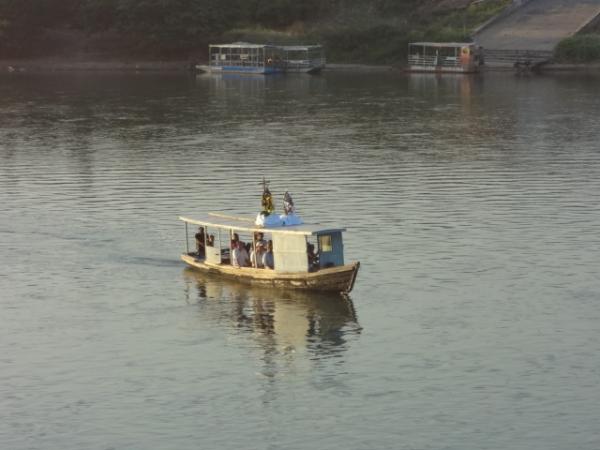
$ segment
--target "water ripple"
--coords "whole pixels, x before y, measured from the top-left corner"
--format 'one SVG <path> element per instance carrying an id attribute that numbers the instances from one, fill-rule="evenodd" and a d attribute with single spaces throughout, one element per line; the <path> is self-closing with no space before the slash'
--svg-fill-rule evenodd
<path id="1" fill-rule="evenodd" d="M 306 448 L 306 428 L 326 448 L 420 448 L 440 447 L 432 436 L 446 436 L 446 448 L 588 448 L 597 435 L 594 419 L 599 415 L 597 306 L 600 229 L 597 80 L 550 77 L 526 79 L 500 75 L 481 78 L 346 74 L 287 78 L 222 77 L 24 75 L 17 77 L 0 76 L 0 309 L 0 417 L 0 435 L 9 448 L 241 448 L 269 448 L 275 440 L 291 448 Z M 253 215 L 260 207 L 260 179 L 269 178 L 279 208 L 283 192 L 289 189 L 304 219 L 346 226 L 345 257 L 363 263 L 352 300 L 257 290 L 205 278 L 182 268 L 177 255 L 185 247 L 183 226 L 176 217 L 214 210 Z"/>

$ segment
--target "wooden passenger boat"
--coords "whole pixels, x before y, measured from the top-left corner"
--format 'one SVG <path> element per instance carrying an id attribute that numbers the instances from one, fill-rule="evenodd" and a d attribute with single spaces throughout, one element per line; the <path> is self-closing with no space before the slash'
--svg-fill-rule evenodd
<path id="1" fill-rule="evenodd" d="M 181 255 L 181 259 L 192 268 L 211 274 L 233 279 L 244 283 L 290 289 L 299 289 L 347 293 L 351 291 L 354 285 L 359 267 L 359 262 L 344 264 L 343 257 L 342 228 L 322 228 L 317 225 L 300 225 L 276 227 L 255 226 L 250 220 L 208 214 L 208 217 L 197 219 L 179 217 L 186 225 L 186 235 L 189 236 L 188 224 L 201 226 L 208 238 L 210 232 L 216 232 L 213 247 L 207 246 L 204 255 L 189 250 L 189 244 L 186 253 Z M 254 235 L 259 232 L 272 237 L 273 245 L 274 269 L 251 267 L 236 267 L 231 264 L 231 255 L 228 247 L 233 233 Z M 310 268 L 307 253 L 307 238 L 313 237 L 318 244 L 319 266 L 315 268 Z"/>
<path id="2" fill-rule="evenodd" d="M 360 264 L 356 262 L 348 264 L 344 263 L 343 233 L 346 229 L 327 227 L 316 224 L 304 224 L 294 212 L 293 205 L 280 216 L 271 213 L 272 207 L 272 199 L 265 203 L 265 198 L 270 198 L 270 193 L 266 187 L 263 196 L 263 206 L 271 204 L 256 219 L 235 217 L 214 213 L 198 218 L 178 217 L 185 223 L 186 237 L 186 252 L 180 257 L 189 267 L 209 274 L 237 280 L 243 283 L 281 288 L 344 293 L 350 292 L 354 285 Z M 244 236 L 250 251 L 257 255 L 253 259 L 251 265 L 240 264 L 238 256 L 232 248 L 244 248 Z M 272 267 L 260 263 L 260 255 L 268 238 Z M 196 236 L 197 251 L 190 251 L 190 241 L 189 224 L 200 227 Z M 286 191 L 286 198 L 292 199 Z"/>

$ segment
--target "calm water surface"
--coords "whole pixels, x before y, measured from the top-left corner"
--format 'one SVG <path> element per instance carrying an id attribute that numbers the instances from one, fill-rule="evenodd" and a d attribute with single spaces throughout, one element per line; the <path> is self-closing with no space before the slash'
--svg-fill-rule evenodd
<path id="1" fill-rule="evenodd" d="M 229 78 L 140 75 L 32 75 L 0 76 L 0 448 L 9 450 L 36 449 L 599 449 L 600 445 L 600 179 L 599 78 L 576 76 L 516 77 L 509 75 L 441 78 L 395 74 L 326 74 L 317 77 Z M 183 227 L 176 217 L 216 210 L 241 215 L 259 210 L 261 176 L 267 176 L 277 198 L 289 189 L 304 220 L 348 226 L 345 258 L 363 263 L 352 299 L 255 289 L 202 277 L 184 268 L 177 258 L 185 244 Z"/>

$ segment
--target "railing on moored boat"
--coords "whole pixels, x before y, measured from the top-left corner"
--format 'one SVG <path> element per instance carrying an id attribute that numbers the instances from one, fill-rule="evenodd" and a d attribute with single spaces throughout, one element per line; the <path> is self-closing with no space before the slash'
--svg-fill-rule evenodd
<path id="1" fill-rule="evenodd" d="M 209 46 L 209 65 L 212 70 L 219 70 L 239 72 L 247 72 L 268 73 L 282 71 L 284 67 L 281 48 L 273 45 L 255 44 L 243 42 L 236 42 L 231 44 L 213 44 Z"/>
<path id="2" fill-rule="evenodd" d="M 408 59 L 409 67 L 411 71 L 442 72 L 456 72 L 465 73 L 478 71 L 481 60 L 480 48 L 472 43 L 444 43 L 418 42 L 409 44 Z"/>
<path id="3" fill-rule="evenodd" d="M 326 62 L 322 45 L 291 45 L 285 46 L 262 44 L 256 44 L 244 42 L 235 42 L 230 44 L 209 44 L 209 62 L 208 66 L 199 65 L 195 67 L 202 71 L 260 73 L 264 74 L 280 72 L 315 72 L 324 68 Z"/>
<path id="4" fill-rule="evenodd" d="M 286 71 L 291 72 L 306 72 L 320 70 L 325 67 L 326 61 L 323 48 L 321 45 L 291 45 L 287 46 L 281 46 Z"/>

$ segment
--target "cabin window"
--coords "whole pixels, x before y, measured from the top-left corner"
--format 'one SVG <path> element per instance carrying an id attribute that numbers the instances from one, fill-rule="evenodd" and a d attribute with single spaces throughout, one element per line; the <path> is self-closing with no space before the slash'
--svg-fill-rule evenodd
<path id="1" fill-rule="evenodd" d="M 331 235 L 320 235 L 319 238 L 319 247 L 321 252 L 330 252 L 333 250 L 332 245 L 332 240 Z"/>

